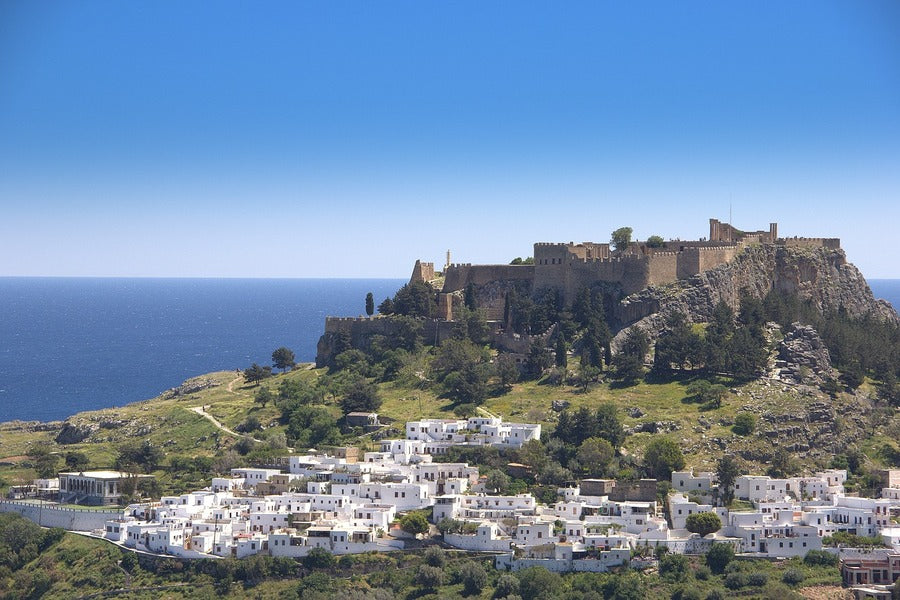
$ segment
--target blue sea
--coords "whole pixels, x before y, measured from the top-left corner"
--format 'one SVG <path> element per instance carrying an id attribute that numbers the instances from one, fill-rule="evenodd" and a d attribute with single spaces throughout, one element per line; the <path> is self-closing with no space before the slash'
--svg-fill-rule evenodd
<path id="1" fill-rule="evenodd" d="M 355 316 L 364 314 L 366 292 L 373 292 L 377 304 L 406 282 L 393 279 L 144 279 L 106 278 L 0 278 L 0 420 L 58 420 L 80 411 L 110 407 L 151 398 L 193 376 L 213 371 L 245 368 L 254 362 L 271 365 L 271 352 L 282 345 L 293 349 L 298 361 L 313 362 L 326 316 Z"/>
<path id="2" fill-rule="evenodd" d="M 363 314 L 365 293 L 372 291 L 377 303 L 394 292 L 406 281 L 397 279 L 174 279 L 0 278 L 0 420 L 58 420 L 80 411 L 116 406 L 151 398 L 193 376 L 213 371 L 248 367 L 253 362 L 270 365 L 272 351 L 281 345 L 293 349 L 299 361 L 313 361 L 326 316 L 354 316 Z M 900 280 L 870 280 L 874 294 L 900 308 Z"/>

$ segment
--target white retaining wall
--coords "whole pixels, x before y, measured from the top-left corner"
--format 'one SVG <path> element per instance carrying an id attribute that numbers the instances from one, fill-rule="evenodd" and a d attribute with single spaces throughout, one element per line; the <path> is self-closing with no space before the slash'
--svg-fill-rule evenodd
<path id="1" fill-rule="evenodd" d="M 46 527 L 58 527 L 72 531 L 91 531 L 99 529 L 105 529 L 105 523 L 109 520 L 120 519 L 124 518 L 124 511 L 120 509 L 112 510 L 92 510 L 86 509 L 64 508 L 45 503 L 42 507 L 40 503 L 6 500 L 0 500 L 0 512 L 15 512 L 32 521 Z"/>

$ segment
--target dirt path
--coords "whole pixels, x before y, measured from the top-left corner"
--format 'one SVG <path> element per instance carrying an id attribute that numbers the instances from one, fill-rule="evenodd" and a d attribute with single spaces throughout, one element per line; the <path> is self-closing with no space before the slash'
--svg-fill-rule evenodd
<path id="1" fill-rule="evenodd" d="M 234 391 L 234 385 L 239 381 L 244 379 L 243 375 L 239 375 L 236 377 L 227 384 L 227 391 L 234 394 L 239 395 L 244 395 Z"/>
<path id="2" fill-rule="evenodd" d="M 243 437 L 243 434 L 238 433 L 226 427 L 213 416 L 205 411 L 203 407 L 197 406 L 199 407 L 190 407 L 189 410 L 207 419 L 219 429 L 227 433 L 236 437 Z M 255 438 L 250 438 L 257 442 L 261 442 L 262 441 Z"/>

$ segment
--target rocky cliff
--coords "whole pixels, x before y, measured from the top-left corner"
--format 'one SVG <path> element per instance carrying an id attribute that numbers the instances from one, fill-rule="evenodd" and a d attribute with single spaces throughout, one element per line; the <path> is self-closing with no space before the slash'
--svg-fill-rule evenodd
<path id="1" fill-rule="evenodd" d="M 664 286 L 652 287 L 623 299 L 614 313 L 620 327 L 626 328 L 634 324 L 654 336 L 661 330 L 666 315 L 673 311 L 682 311 L 692 322 L 706 322 L 711 319 L 714 307 L 721 300 L 737 310 L 741 293 L 745 291 L 760 299 L 773 290 L 795 294 L 804 300 L 810 300 L 822 312 L 843 310 L 852 317 L 861 318 L 867 316 L 897 324 L 900 318 L 891 305 L 883 300 L 876 300 L 864 278 L 857 268 L 847 261 L 842 249 L 788 247 L 777 245 L 759 245 L 746 248 L 731 262 L 682 281 Z M 624 337 L 624 328 L 612 342 L 615 349 Z"/>

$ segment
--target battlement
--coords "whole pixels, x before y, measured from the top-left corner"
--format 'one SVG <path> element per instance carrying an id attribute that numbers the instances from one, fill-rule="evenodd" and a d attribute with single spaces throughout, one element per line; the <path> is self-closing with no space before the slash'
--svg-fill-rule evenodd
<path id="1" fill-rule="evenodd" d="M 776 244 L 788 247 L 803 247 L 818 248 L 841 249 L 840 238 L 802 237 L 795 237 L 789 238 L 781 238 L 776 241 Z"/>

